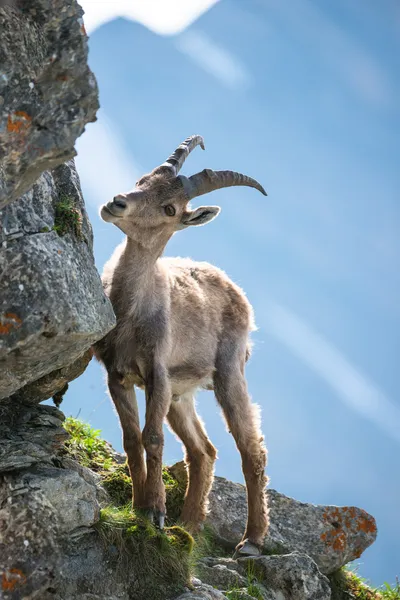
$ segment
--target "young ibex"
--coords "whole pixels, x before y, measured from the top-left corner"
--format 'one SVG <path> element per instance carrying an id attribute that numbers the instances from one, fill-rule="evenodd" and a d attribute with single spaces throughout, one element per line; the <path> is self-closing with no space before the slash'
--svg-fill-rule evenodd
<path id="1" fill-rule="evenodd" d="M 245 363 L 250 355 L 249 333 L 254 327 L 252 308 L 245 295 L 223 272 L 210 264 L 178 258 L 160 258 L 167 243 L 175 232 L 193 225 L 203 225 L 216 217 L 221 209 L 216 206 L 204 206 L 191 211 L 189 201 L 198 196 L 228 186 L 251 186 L 266 194 L 262 186 L 252 178 L 236 172 L 205 170 L 188 178 L 178 174 L 188 154 L 199 144 L 204 150 L 203 137 L 191 136 L 180 145 L 167 161 L 139 180 L 131 192 L 120 194 L 101 208 L 101 219 L 114 224 L 128 236 L 116 250 L 104 269 L 103 286 L 112 303 L 117 319 L 117 326 L 95 346 L 95 355 L 107 368 L 109 390 L 119 415 L 123 432 L 123 440 L 133 484 L 134 507 L 147 509 L 163 528 L 165 512 L 165 491 L 162 479 L 163 423 L 165 419 L 186 448 L 185 459 L 188 466 L 188 484 L 181 519 L 192 532 L 198 530 L 206 517 L 207 499 L 212 484 L 216 450 L 208 438 L 203 425 L 196 412 L 194 396 L 197 388 L 213 389 L 242 458 L 242 465 L 247 488 L 248 516 L 246 530 L 236 552 L 242 554 L 258 554 L 268 527 L 268 514 L 265 490 L 266 451 L 260 431 L 257 410 L 250 400 L 244 374 Z M 134 385 L 145 388 L 146 404 L 145 427 L 141 433 Z"/>

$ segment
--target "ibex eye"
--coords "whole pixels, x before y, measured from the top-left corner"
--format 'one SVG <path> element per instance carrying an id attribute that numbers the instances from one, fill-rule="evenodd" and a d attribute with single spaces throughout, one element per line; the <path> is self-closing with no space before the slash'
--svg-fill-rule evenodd
<path id="1" fill-rule="evenodd" d="M 164 208 L 165 213 L 166 215 L 171 217 L 175 215 L 176 214 L 176 210 L 175 210 L 174 206 L 170 205 L 166 205 Z"/>

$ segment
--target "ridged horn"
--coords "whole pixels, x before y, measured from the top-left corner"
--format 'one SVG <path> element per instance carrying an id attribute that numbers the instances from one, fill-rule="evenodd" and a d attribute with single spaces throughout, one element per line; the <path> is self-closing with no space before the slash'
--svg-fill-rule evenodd
<path id="1" fill-rule="evenodd" d="M 188 178 L 180 176 L 185 192 L 189 199 L 211 192 L 218 189 L 234 186 L 248 186 L 256 189 L 266 196 L 266 192 L 259 182 L 250 177 L 240 173 L 232 171 L 215 171 L 206 169 Z"/>
<path id="2" fill-rule="evenodd" d="M 199 145 L 203 150 L 205 149 L 203 137 L 199 135 L 192 135 L 179 145 L 178 147 L 160 167 L 171 167 L 174 171 L 175 176 L 177 175 L 182 167 L 185 160 L 192 150 Z"/>

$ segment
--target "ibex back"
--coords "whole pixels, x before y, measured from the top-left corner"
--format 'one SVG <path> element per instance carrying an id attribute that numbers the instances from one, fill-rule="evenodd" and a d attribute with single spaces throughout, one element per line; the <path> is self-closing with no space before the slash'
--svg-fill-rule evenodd
<path id="1" fill-rule="evenodd" d="M 101 217 L 121 229 L 127 236 L 104 268 L 103 286 L 113 305 L 117 320 L 116 327 L 95 346 L 95 355 L 107 368 L 109 390 L 121 421 L 123 440 L 133 484 L 133 506 L 147 511 L 163 528 L 165 513 L 165 491 L 162 479 L 163 423 L 165 419 L 185 446 L 185 459 L 188 466 L 188 483 L 181 520 L 193 533 L 199 529 L 206 516 L 208 495 L 212 484 L 216 453 L 195 410 L 195 393 L 198 388 L 213 389 L 242 458 L 242 466 L 247 488 L 248 512 L 247 526 L 236 552 L 242 554 L 258 554 L 268 527 L 268 516 L 265 488 L 266 452 L 260 430 L 257 407 L 250 401 L 244 374 L 245 364 L 250 354 L 249 332 L 254 329 L 253 310 L 244 293 L 219 269 L 209 264 L 186 259 L 161 257 L 167 242 L 175 232 L 190 226 L 206 224 L 219 214 L 219 206 L 204 206 L 192 210 L 188 204 L 191 199 L 220 188 L 232 186 L 250 186 L 267 195 L 261 185 L 250 177 L 230 171 L 205 170 L 188 178 L 177 175 L 185 159 L 198 144 L 204 149 L 201 136 L 191 136 L 160 166 L 141 178 L 131 192 L 120 194 L 101 208 Z M 141 432 L 134 386 L 145 388 L 146 404 L 145 426 Z"/>

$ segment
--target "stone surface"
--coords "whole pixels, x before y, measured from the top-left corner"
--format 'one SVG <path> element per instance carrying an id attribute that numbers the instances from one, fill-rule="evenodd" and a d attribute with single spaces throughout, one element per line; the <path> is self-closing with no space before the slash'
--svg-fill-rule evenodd
<path id="1" fill-rule="evenodd" d="M 226 596 L 221 592 L 208 585 L 198 581 L 198 585 L 195 585 L 193 590 L 191 590 L 179 596 L 176 600 L 228 600 Z"/>
<path id="2" fill-rule="evenodd" d="M 99 520 L 100 509 L 97 500 L 97 495 L 95 486 L 89 483 L 79 475 L 76 471 L 63 468 L 51 467 L 40 467 L 24 473 L 19 480 L 20 484 L 29 491 L 39 489 L 49 501 L 58 515 L 58 533 L 68 533 L 80 527 L 90 527 Z"/>
<path id="3" fill-rule="evenodd" d="M 249 567 L 263 583 L 270 595 L 271 600 L 330 600 L 331 592 L 328 578 L 321 574 L 316 564 L 309 556 L 297 552 L 292 554 L 277 556 L 263 556 L 255 558 L 245 558 L 239 559 L 239 565 L 244 573 L 248 572 Z"/>
<path id="4" fill-rule="evenodd" d="M 313 558 L 323 574 L 330 574 L 352 560 L 359 558 L 363 551 L 373 543 L 377 535 L 376 523 L 373 517 L 360 508 L 317 505 L 300 502 L 270 489 L 267 491 L 270 510 L 270 528 L 264 544 L 264 552 L 282 554 L 294 551 L 303 552 Z M 246 492 L 243 485 L 216 476 L 210 495 L 209 513 L 207 522 L 216 535 L 219 543 L 227 548 L 234 548 L 241 538 L 245 529 L 247 514 Z M 174 466 L 174 475 L 180 480 L 186 476 L 186 470 L 182 468 L 182 462 Z"/>
<path id="5" fill-rule="evenodd" d="M 0 299 L 0 370 L 2 374 L 0 385 L 0 399 L 19 391 L 17 397 L 22 400 L 39 401 L 54 394 L 70 379 L 82 372 L 90 356 L 81 357 L 93 343 L 105 335 L 116 323 L 110 302 L 103 293 L 101 281 L 94 264 L 92 249 L 92 231 L 84 206 L 78 177 L 72 160 L 52 171 L 44 173 L 29 192 L 0 211 L 0 278 L 2 283 Z M 59 204 L 67 201 L 79 214 L 79 233 L 72 229 L 61 236 L 54 229 Z M 33 382 L 38 382 L 26 391 L 20 389 Z M 54 373 L 40 382 L 48 373 Z"/>
<path id="6" fill-rule="evenodd" d="M 228 590 L 234 587 L 235 588 L 245 587 L 247 583 L 246 577 L 238 573 L 236 561 L 233 561 L 227 564 L 223 564 L 218 560 L 209 559 L 208 557 L 199 560 L 196 566 L 196 571 L 201 581 L 214 587 L 220 590 Z M 232 567 L 232 562 L 235 566 Z"/>
<path id="7" fill-rule="evenodd" d="M 86 123 L 95 120 L 98 107 L 98 93 L 96 81 L 87 64 L 87 39 L 82 20 L 83 11 L 75 0 L 20 0 L 0 3 L 0 208 L 25 193 L 32 185 L 43 171 L 54 168 L 75 155 L 74 145 L 77 138 L 83 131 Z"/>

